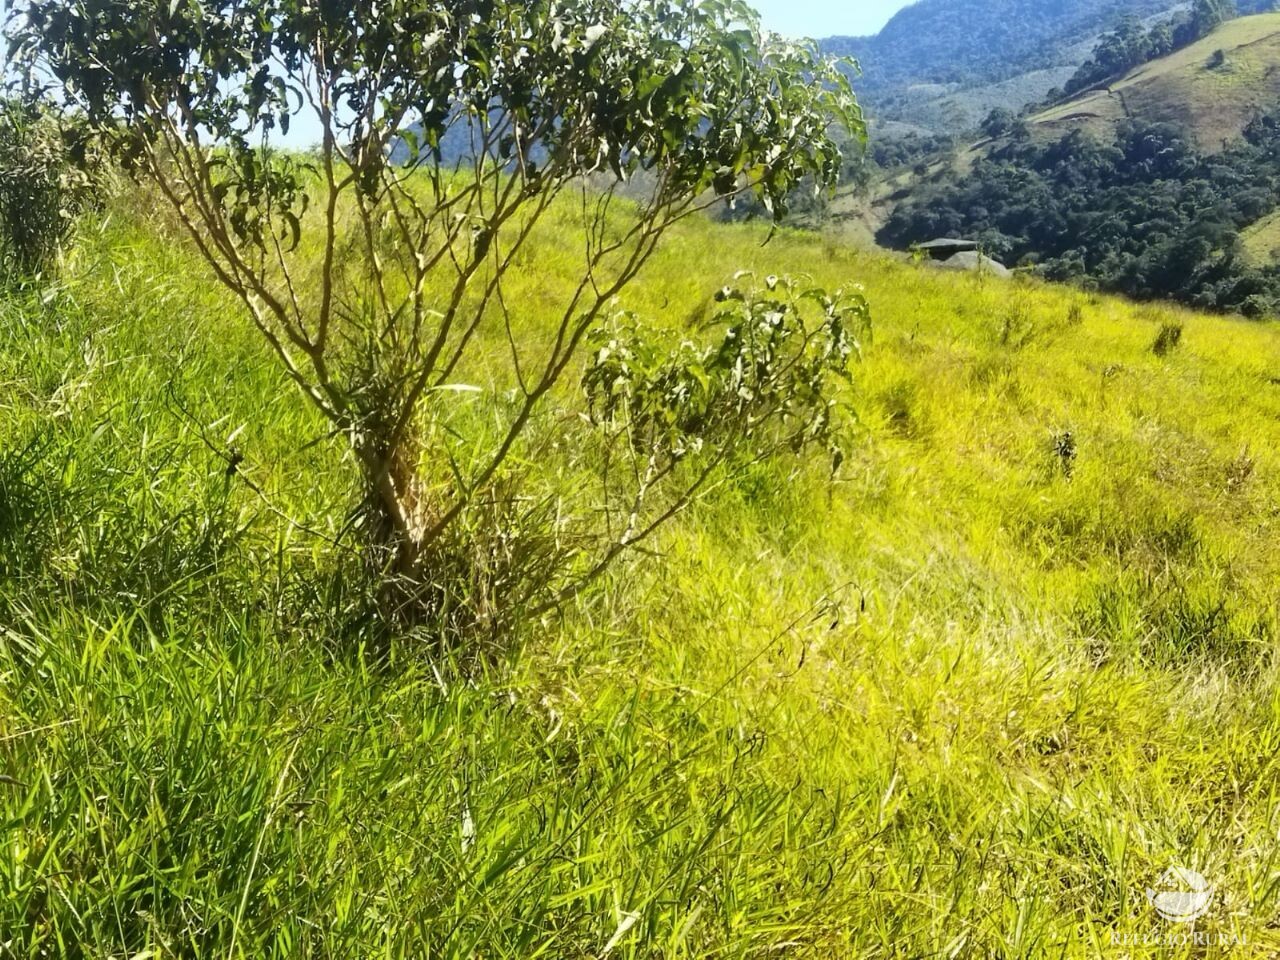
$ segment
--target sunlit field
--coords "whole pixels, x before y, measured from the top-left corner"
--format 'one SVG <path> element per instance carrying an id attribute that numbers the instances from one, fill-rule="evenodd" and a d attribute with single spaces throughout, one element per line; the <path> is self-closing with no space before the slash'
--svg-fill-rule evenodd
<path id="1" fill-rule="evenodd" d="M 57 281 L 0 298 L 0 909 L 0 955 L 19 957 L 1020 957 L 1175 956 L 1266 955 L 1277 950 L 1280 715 L 1276 658 L 1280 443 L 1280 338 L 1275 327 L 1126 302 L 1035 282 L 949 273 L 850 249 L 819 234 L 690 220 L 678 228 L 617 305 L 657 324 L 691 330 L 736 271 L 807 276 L 827 287 L 863 285 L 875 323 L 846 394 L 845 459 L 833 478 L 827 452 L 776 457 L 717 487 L 560 613 L 521 625 L 477 657 L 400 637 L 389 661 L 374 656 L 367 601 L 345 533 L 355 491 L 354 467 L 282 376 L 241 311 L 152 203 L 120 197 L 84 224 Z M 512 314 L 530 339 L 549 322 L 540 293 L 576 276 L 575 208 L 563 203 L 519 263 Z M 1161 920 L 1144 894 L 1175 864 L 1198 870 L 1215 888 L 1211 907 L 1191 927 Z M 498 362 L 458 372 L 475 391 L 449 395 L 455 416 L 480 424 L 507 387 Z M 558 456 L 553 442 L 526 466 L 541 486 L 571 499 L 591 464 Z M 574 376 L 539 415 L 538 436 L 555 438 L 585 406 Z"/>

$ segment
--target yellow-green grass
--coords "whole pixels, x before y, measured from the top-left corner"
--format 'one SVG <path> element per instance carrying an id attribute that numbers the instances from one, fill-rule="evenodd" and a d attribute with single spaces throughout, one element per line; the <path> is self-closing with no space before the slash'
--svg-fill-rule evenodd
<path id="1" fill-rule="evenodd" d="M 1277 951 L 1280 705 L 1275 668 L 1280 332 L 1275 328 L 1043 285 L 936 272 L 803 233 L 693 221 L 680 227 L 619 305 L 670 326 L 685 324 L 736 271 L 806 274 L 826 286 L 863 284 L 875 316 L 875 339 L 854 372 L 846 462 L 831 483 L 827 456 L 769 462 L 706 499 L 561 618 L 526 626 L 517 654 L 462 673 L 424 651 L 380 672 L 352 652 L 364 629 L 337 550 L 308 530 L 336 536 L 351 500 L 349 465 L 273 366 L 238 311 L 181 243 L 123 208 L 83 237 L 57 290 L 0 302 L 0 495 L 3 499 L 0 661 L 0 806 L 8 831 L 0 857 L 0 951 L 17 956 L 802 957 L 1228 956 L 1230 949 L 1175 938 L 1190 931 L 1248 939 L 1238 957 Z M 546 326 L 545 292 L 571 277 L 579 255 L 567 206 L 524 264 L 513 299 L 529 337 Z M 1142 895 L 1172 863 L 1197 868 L 1215 885 L 1214 902 L 1193 928 L 1163 922 Z M 574 423 L 581 399 L 566 388 L 545 416 L 548 429 Z M 216 454 L 234 440 L 265 503 Z M 467 372 L 484 389 L 507 382 L 496 353 Z M 1163 326 L 1182 325 L 1181 343 L 1159 357 L 1151 347 Z M 1114 946 L 1170 933 L 1173 946 Z"/>
<path id="2" fill-rule="evenodd" d="M 1254 263 L 1264 265 L 1280 262 L 1280 213 L 1273 213 L 1242 231 L 1241 238 L 1247 254 Z"/>
<path id="3" fill-rule="evenodd" d="M 1215 151 L 1240 136 L 1246 125 L 1260 113 L 1271 109 L 1280 93 L 1280 13 L 1232 19 L 1202 39 L 1166 57 L 1146 63 L 1101 90 L 1087 92 L 1032 117 L 1033 128 L 1057 134 L 1081 126 L 1101 136 L 1109 136 L 1115 124 L 1129 118 L 1179 124 L 1203 150 Z"/>

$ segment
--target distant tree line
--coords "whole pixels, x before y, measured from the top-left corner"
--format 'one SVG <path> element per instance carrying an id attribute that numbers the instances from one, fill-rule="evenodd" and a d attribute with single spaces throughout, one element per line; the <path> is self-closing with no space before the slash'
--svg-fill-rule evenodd
<path id="1" fill-rule="evenodd" d="M 943 235 L 978 239 L 988 253 L 1009 263 L 1036 265 L 1050 279 L 1074 280 L 1141 298 L 1171 298 L 1202 307 L 1237 311 L 1255 317 L 1280 310 L 1280 267 L 1251 265 L 1242 247 L 1240 231 L 1280 207 L 1280 114 L 1256 118 L 1240 141 L 1217 155 L 1199 155 L 1176 126 L 1135 122 L 1124 125 L 1114 143 L 1101 143 L 1078 129 L 1051 143 L 1037 142 L 1021 131 L 977 161 L 971 171 L 925 190 L 897 208 L 877 238 L 883 245 L 902 248 Z"/>
<path id="2" fill-rule="evenodd" d="M 867 150 L 867 156 L 876 167 L 883 170 L 891 170 L 912 166 L 931 160 L 955 147 L 956 138 L 946 134 L 923 134 L 912 131 L 902 136 L 872 140 Z"/>

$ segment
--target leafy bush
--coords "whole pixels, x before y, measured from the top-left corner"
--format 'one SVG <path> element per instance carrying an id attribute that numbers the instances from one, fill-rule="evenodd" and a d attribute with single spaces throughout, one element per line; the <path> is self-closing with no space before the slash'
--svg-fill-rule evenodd
<path id="1" fill-rule="evenodd" d="M 58 122 L 40 105 L 14 98 L 0 99 L 0 275 L 11 278 L 32 276 L 48 270 L 68 236 L 77 210 L 88 195 L 88 179 L 85 173 L 71 165 Z"/>
<path id="2" fill-rule="evenodd" d="M 1072 94 L 1114 78 L 1144 63 L 1167 55 L 1205 37 L 1223 23 L 1239 14 L 1257 13 L 1274 8 L 1273 0 L 1247 0 L 1238 7 L 1234 0 L 1195 0 L 1190 9 L 1177 12 L 1172 18 L 1160 20 L 1145 32 L 1137 17 L 1127 16 L 1116 29 L 1104 35 L 1095 48 L 1091 59 L 1082 65 L 1066 85 L 1066 93 Z M 1211 69 L 1219 68 L 1226 63 L 1226 51 L 1217 49 L 1206 64 Z"/>
<path id="3" fill-rule="evenodd" d="M 1064 476 L 1069 480 L 1074 477 L 1075 462 L 1078 455 L 1078 446 L 1074 435 L 1070 430 L 1059 433 L 1055 433 L 1051 439 L 1053 452 Z"/>
<path id="4" fill-rule="evenodd" d="M 772 447 L 776 426 L 786 446 L 796 448 L 832 437 L 830 378 L 847 378 L 847 365 L 868 331 L 869 312 L 862 296 L 840 292 L 832 295 L 791 278 L 767 277 L 762 290 L 726 287 L 716 296 L 721 307 L 707 325 L 721 336 L 707 347 L 685 340 L 673 348 L 634 333 L 625 339 L 605 330 L 595 336 L 600 346 L 583 381 L 597 421 L 614 423 L 624 418 L 629 441 L 666 462 L 677 462 L 705 444 L 720 447 L 731 433 L 747 441 Z M 806 319 L 805 306 L 817 307 L 818 323 Z"/>

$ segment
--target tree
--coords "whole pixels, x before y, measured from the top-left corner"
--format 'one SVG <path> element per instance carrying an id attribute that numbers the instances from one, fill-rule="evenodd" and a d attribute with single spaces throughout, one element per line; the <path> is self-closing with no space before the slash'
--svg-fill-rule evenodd
<path id="1" fill-rule="evenodd" d="M 1168 55 L 1175 50 L 1174 28 L 1171 21 L 1163 20 L 1152 26 L 1147 36 L 1147 48 L 1146 59 L 1157 59 Z"/>
<path id="2" fill-rule="evenodd" d="M 1074 93 L 1122 74 L 1149 60 L 1166 55 L 1175 48 L 1173 26 L 1167 21 L 1161 21 L 1145 33 L 1139 20 L 1132 16 L 1126 16 L 1113 31 L 1104 35 L 1094 48 L 1091 59 L 1083 63 L 1066 85 L 1066 92 Z"/>
<path id="3" fill-rule="evenodd" d="M 1146 61 L 1149 48 L 1147 37 L 1137 19 L 1131 16 L 1124 18 L 1119 26 L 1111 33 L 1105 36 L 1094 51 L 1094 58 L 1104 75 L 1111 76 L 1125 72 L 1133 66 Z"/>
<path id="4" fill-rule="evenodd" d="M 980 125 L 980 132 L 989 138 L 996 139 L 1010 134 L 1013 130 L 1018 118 L 1011 110 L 1003 107 L 997 107 L 992 109 Z"/>
<path id="5" fill-rule="evenodd" d="M 1236 0 L 1194 0 L 1189 17 L 1175 30 L 1175 44 L 1180 47 L 1194 42 L 1207 35 L 1223 23 L 1237 16 Z"/>
<path id="6" fill-rule="evenodd" d="M 439 553 L 464 526 L 469 510 L 504 499 L 496 493 L 536 413 L 673 224 L 716 201 L 749 194 L 777 218 L 802 181 L 830 188 L 843 160 L 828 127 L 836 120 L 862 138 L 862 118 L 842 67 L 803 45 L 761 32 L 756 14 L 738 0 L 461 0 L 446 4 L 417 0 L 261 0 L 29 0 L 14 7 L 9 26 L 12 60 L 56 81 L 54 90 L 134 174 L 157 188 L 217 276 L 236 296 L 297 389 L 349 443 L 367 491 L 369 542 L 383 546 L 384 570 L 412 585 L 410 605 L 446 588 L 425 581 L 445 565 Z M 581 234 L 578 281 L 557 298 L 551 331 L 529 330 L 511 297 L 510 277 L 548 211 L 572 209 Z M 456 379 L 480 343 L 501 344 L 514 402 L 494 405 L 502 428 L 455 445 L 451 411 L 461 388 Z M 800 357 L 820 334 L 836 345 L 844 322 L 866 312 L 859 300 L 827 299 L 814 329 L 803 326 L 804 299 L 745 299 L 747 316 L 768 301 L 797 344 L 777 356 Z M 304 114 L 320 130 L 312 165 L 270 145 Z M 638 503 L 601 553 L 610 558 L 648 532 Z M 689 500 L 719 456 L 706 461 L 654 510 L 660 518 Z M 656 483 L 643 450 L 634 496 L 653 499 Z M 614 199 L 620 186 L 641 175 L 645 198 L 632 206 Z M 720 438 L 742 437 L 765 411 L 745 410 L 745 420 Z M 781 362 L 753 386 L 799 369 Z M 714 416 L 684 420 L 692 435 Z M 669 450 L 699 449 L 693 435 Z"/>

